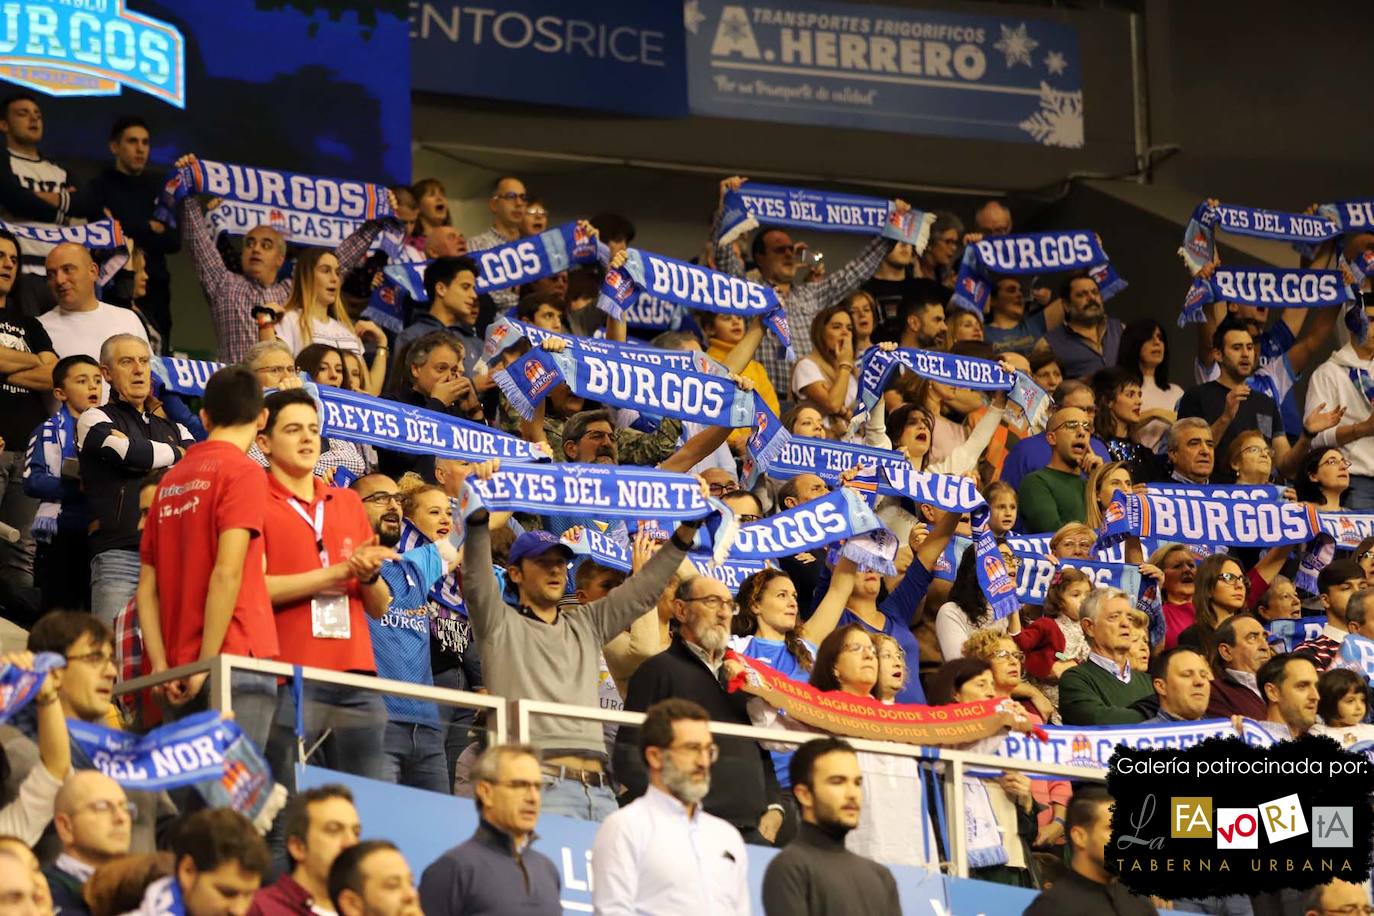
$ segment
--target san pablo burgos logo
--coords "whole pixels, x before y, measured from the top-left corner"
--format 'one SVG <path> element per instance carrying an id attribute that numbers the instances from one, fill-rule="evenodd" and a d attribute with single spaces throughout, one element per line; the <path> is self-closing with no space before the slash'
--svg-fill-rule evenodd
<path id="1" fill-rule="evenodd" d="M 44 2 L 5 2 L 0 5 L 0 79 L 53 96 L 115 96 L 125 87 L 149 94 L 181 109 L 186 103 L 184 40 L 179 30 L 167 23 L 124 9 L 124 0 L 48 0 Z"/>

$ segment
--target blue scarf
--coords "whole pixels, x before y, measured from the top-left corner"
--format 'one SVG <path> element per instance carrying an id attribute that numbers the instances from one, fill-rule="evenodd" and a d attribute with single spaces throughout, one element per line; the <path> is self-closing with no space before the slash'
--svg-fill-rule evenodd
<path id="1" fill-rule="evenodd" d="M 438 580 L 429 592 L 429 600 L 434 602 L 449 612 L 469 616 L 462 594 L 459 579 L 459 570 L 455 569 Z M 395 548 L 399 554 L 433 543 L 408 520 L 403 520 L 400 538 Z M 463 531 L 462 526 L 455 526 L 451 539 Z"/>
<path id="2" fill-rule="evenodd" d="M 756 521 L 740 525 L 734 543 L 727 556 L 731 560 L 758 561 L 786 557 L 881 528 L 882 524 L 861 496 L 850 487 L 840 487 L 823 497 Z"/>
<path id="3" fill-rule="evenodd" d="M 893 450 L 833 440 L 795 435 L 784 429 L 780 421 L 765 404 L 760 403 L 753 419 L 755 430 L 746 443 L 748 457 L 745 463 L 744 486 L 752 489 L 760 476 L 766 475 L 778 480 L 785 480 L 805 473 L 816 474 L 833 487 L 838 482 L 840 473 L 856 465 L 885 470 L 891 468 L 911 470 L 909 460 Z M 888 485 L 886 476 L 878 474 L 875 481 L 877 492 L 887 495 L 902 495 Z"/>
<path id="4" fill-rule="evenodd" d="M 1374 684 L 1374 640 L 1352 633 L 1343 640 L 1339 651 L 1331 666 L 1350 669 L 1362 675 L 1368 683 Z"/>
<path id="5" fill-rule="evenodd" d="M 129 257 L 128 244 L 118 220 L 107 218 L 77 226 L 62 226 L 46 224 L 26 224 L 0 220 L 0 228 L 12 232 L 22 243 L 29 242 L 40 251 L 68 241 L 86 248 L 99 263 L 97 286 L 102 287 L 127 265 Z"/>
<path id="6" fill-rule="evenodd" d="M 1210 277 L 1196 277 L 1191 285 L 1178 321 L 1180 327 L 1193 323 L 1205 323 L 1207 317 L 1203 307 L 1217 301 L 1224 301 L 1264 308 L 1321 308 L 1339 305 L 1351 299 L 1352 294 L 1339 270 L 1292 269 L 1254 267 L 1240 268 L 1218 267 Z"/>
<path id="7" fill-rule="evenodd" d="M 676 330 L 681 328 L 686 311 L 682 306 L 643 292 L 637 299 L 622 310 L 622 318 L 632 328 L 655 331 Z"/>
<path id="8" fill-rule="evenodd" d="M 1328 621 L 1326 615 L 1274 620 L 1266 623 L 1265 627 L 1268 632 L 1270 642 L 1282 644 L 1284 652 L 1292 652 L 1302 643 L 1320 636 Z"/>
<path id="9" fill-rule="evenodd" d="M 1140 596 L 1142 580 L 1138 566 L 1072 559 L 1060 559 L 1057 564 L 1052 562 L 1043 554 L 1017 553 L 1020 563 L 1017 580 L 1017 597 L 1021 603 L 1029 605 L 1043 604 L 1049 587 L 1058 569 L 1067 568 L 1079 570 L 1087 575 L 1093 588 L 1102 587 L 1112 587 L 1120 589 L 1129 596 L 1134 604 Z"/>
<path id="10" fill-rule="evenodd" d="M 1368 318 L 1361 296 L 1353 296 L 1346 307 L 1343 319 L 1355 342 L 1362 343 L 1366 340 L 1368 329 Z M 1363 251 L 1353 261 L 1347 260 L 1343 253 L 1339 259 L 1339 264 L 1344 268 L 1349 270 L 1354 280 L 1354 290 L 1360 290 L 1365 282 L 1374 276 L 1374 251 Z"/>
<path id="11" fill-rule="evenodd" d="M 860 360 L 859 406 L 857 417 L 866 416 L 882 395 L 893 372 L 903 367 L 921 377 L 941 382 L 954 387 L 985 391 L 1005 391 L 1010 402 L 1020 407 L 1031 430 L 1037 432 L 1043 429 L 1049 417 L 1051 402 L 1049 396 L 1026 374 L 1019 372 L 1009 375 L 996 362 L 979 358 L 911 348 L 898 348 L 890 351 L 874 346 L 865 351 Z"/>
<path id="12" fill-rule="evenodd" d="M 33 670 L 26 670 L 12 664 L 4 664 L 0 669 L 0 723 L 8 722 L 12 716 L 29 704 L 37 694 L 50 670 L 67 666 L 65 658 L 57 653 L 39 652 L 34 655 Z"/>
<path id="13" fill-rule="evenodd" d="M 294 243 L 335 248 L 364 222 L 393 216 L 384 186 L 360 181 L 327 178 L 200 159 L 178 170 L 165 184 L 153 217 L 171 228 L 175 227 L 177 204 L 190 194 L 206 194 L 226 201 L 209 213 L 212 228 L 241 235 L 260 225 L 271 225 Z"/>
<path id="14" fill-rule="evenodd" d="M 1318 512 L 1318 519 L 1322 533 L 1331 537 L 1339 548 L 1352 551 L 1363 539 L 1374 535 L 1374 512 L 1349 511 L 1339 512 Z"/>
<path id="15" fill-rule="evenodd" d="M 897 213 L 891 200 L 838 192 L 822 191 L 748 182 L 739 189 L 727 191 L 724 197 L 717 245 L 724 245 L 764 224 L 794 228 L 871 235 L 876 234 L 913 245 L 918 256 L 924 251 L 936 215 L 912 209 L 903 214 Z"/>
<path id="16" fill-rule="evenodd" d="M 1148 493 L 1144 496 L 1117 491 L 1105 515 L 1099 543 L 1113 543 L 1130 535 L 1161 538 L 1172 542 L 1218 546 L 1264 547 L 1308 542 L 1317 535 L 1319 526 L 1316 509 L 1308 504 L 1171 495 Z"/>
<path id="17" fill-rule="evenodd" d="M 1044 737 L 1014 731 L 1006 734 L 995 752 L 999 756 L 1024 762 L 1100 768 L 1107 768 L 1118 746 L 1122 744 L 1134 749 L 1186 749 L 1212 737 L 1235 737 L 1236 733 L 1229 719 L 1209 719 L 1195 721 L 1116 726 L 1043 726 Z M 1255 721 L 1246 718 L 1243 722 L 1243 740 L 1251 747 L 1268 747 L 1274 743 L 1273 738 Z M 1064 777 L 1039 777 L 1058 780 Z"/>
<path id="18" fill-rule="evenodd" d="M 266 804 L 275 780 L 260 752 L 233 721 L 222 720 L 216 710 L 194 714 L 141 735 L 115 730 L 79 720 L 67 720 L 73 748 L 74 767 L 101 771 L 128 790 L 155 791 L 194 785 L 212 806 L 229 806 L 253 820 Z"/>
<path id="19" fill-rule="evenodd" d="M 523 238 L 468 255 L 478 263 L 477 292 L 487 293 L 526 284 L 567 270 L 574 267 L 598 263 L 603 246 L 577 223 L 567 223 L 531 237 Z"/>
<path id="20" fill-rule="evenodd" d="M 748 577 L 767 568 L 772 568 L 776 565 L 764 560 L 747 560 L 729 556 L 721 563 L 714 563 L 710 555 L 695 552 L 688 555 L 688 559 L 699 574 L 720 580 L 735 593 Z"/>
<path id="21" fill-rule="evenodd" d="M 483 461 L 492 458 L 515 461 L 545 461 L 549 455 L 530 442 L 471 421 L 357 392 L 326 386 L 316 386 L 321 412 L 322 435 L 389 450 L 469 461 Z M 153 371 L 167 389 L 180 394 L 198 396 L 203 394 L 205 382 L 224 365 L 214 362 L 163 356 L 153 362 Z"/>
<path id="22" fill-rule="evenodd" d="M 629 549 L 591 526 L 580 526 L 580 528 L 570 528 L 561 535 L 560 541 L 578 556 L 585 557 L 600 566 L 628 573 L 632 570 L 631 558 Z"/>
<path id="23" fill-rule="evenodd" d="M 1218 228 L 1232 234 L 1291 242 L 1311 246 L 1335 238 L 1342 233 L 1338 225 L 1323 215 L 1307 215 L 1225 204 L 1213 207 L 1203 200 L 1195 209 L 1187 225 L 1182 245 L 1178 252 L 1193 275 L 1215 259 L 1215 233 Z"/>
<path id="24" fill-rule="evenodd" d="M 623 318 L 626 309 L 646 293 L 664 301 L 690 309 L 746 317 L 761 316 L 787 352 L 789 359 L 793 358 L 790 329 L 776 292 L 770 287 L 697 265 L 630 247 L 624 265 L 607 271 L 597 305 L 612 317 Z"/>
<path id="25" fill-rule="evenodd" d="M 610 348 L 587 346 L 556 353 L 535 347 L 506 369 L 491 374 L 514 410 L 528 420 L 533 416 L 536 407 L 558 383 L 566 383 L 575 395 L 608 405 L 637 410 L 652 415 L 733 428 L 747 427 L 752 424 L 756 399 L 753 392 L 740 389 L 732 380 L 666 365 L 665 356 L 692 358 L 690 351 L 668 351 L 645 348 L 629 348 L 629 352 L 616 352 Z"/>
<path id="26" fill-rule="evenodd" d="M 1019 234 L 985 238 L 968 246 L 961 262 L 950 304 L 982 316 L 991 292 L 994 278 L 1005 275 L 1024 276 L 1087 270 L 1098 284 L 1103 300 L 1111 298 L 1128 285 L 1116 273 L 1095 234 L 1087 230 Z"/>
<path id="27" fill-rule="evenodd" d="M 1282 501 L 1284 488 L 1276 485 L 1213 485 L 1191 484 L 1168 481 L 1164 482 L 1152 482 L 1147 485 L 1147 492 L 1152 495 L 1159 495 L 1205 499 L 1244 500 L 1251 501 Z"/>
<path id="28" fill-rule="evenodd" d="M 406 298 L 416 302 L 425 302 L 428 298 L 423 285 L 424 270 L 429 262 L 390 263 L 383 268 L 381 283 L 372 291 L 368 305 L 364 310 L 361 317 L 375 322 L 393 333 L 399 333 L 404 327 L 404 305 Z"/>
<path id="29" fill-rule="evenodd" d="M 693 372 L 727 379 L 732 375 L 725 366 L 700 351 L 658 349 L 633 341 L 620 342 L 599 338 L 588 338 L 550 331 L 503 316 L 498 316 L 487 329 L 481 363 L 489 365 L 500 353 L 526 338 L 533 347 L 539 347 L 545 339 L 558 339 L 565 342 L 568 353 L 587 353 L 604 356 L 613 355 L 626 361 L 685 372 Z"/>

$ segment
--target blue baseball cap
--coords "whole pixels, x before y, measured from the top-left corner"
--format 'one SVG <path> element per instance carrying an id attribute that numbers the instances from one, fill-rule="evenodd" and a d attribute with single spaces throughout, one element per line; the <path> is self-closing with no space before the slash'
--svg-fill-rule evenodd
<path id="1" fill-rule="evenodd" d="M 539 556 L 552 549 L 559 549 L 563 551 L 570 562 L 575 556 L 575 552 L 567 545 L 561 542 L 558 537 L 545 530 L 534 530 L 522 533 L 515 540 L 508 554 L 508 565 L 515 565 L 525 558 Z"/>

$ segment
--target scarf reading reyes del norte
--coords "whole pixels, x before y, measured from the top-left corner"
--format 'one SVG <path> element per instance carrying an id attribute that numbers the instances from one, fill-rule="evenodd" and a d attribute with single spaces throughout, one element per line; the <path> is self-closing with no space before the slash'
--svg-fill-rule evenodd
<path id="1" fill-rule="evenodd" d="M 1316 509 L 1309 504 L 1252 500 L 1238 500 L 1189 494 L 1181 495 L 1147 492 L 1144 496 L 1116 491 L 1105 515 L 1099 543 L 1111 544 L 1130 535 L 1159 538 L 1167 541 L 1217 546 L 1266 547 L 1309 542 L 1321 529 Z"/>
<path id="2" fill-rule="evenodd" d="M 192 715 L 141 735 L 110 729 L 80 720 L 67 720 L 74 753 L 74 766 L 101 771 L 128 790 L 156 791 L 193 784 L 212 807 L 229 806 L 254 820 L 270 806 L 284 802 L 285 790 L 277 791 L 271 772 L 260 752 L 233 721 L 222 720 L 217 710 Z"/>
<path id="3" fill-rule="evenodd" d="M 781 710 L 791 719 L 833 734 L 856 738 L 921 745 L 943 745 L 960 744 L 991 736 L 1006 726 L 1003 704 L 1011 701 L 997 699 L 933 706 L 910 704 L 885 704 L 874 698 L 835 691 L 821 691 L 804 682 L 791 679 L 761 661 L 727 649 L 726 658 L 740 663 L 745 669 L 729 681 L 728 688 L 731 692 L 741 690 L 763 699 L 771 706 Z"/>
<path id="4" fill-rule="evenodd" d="M 961 262 L 950 304 L 982 316 L 991 292 L 994 278 L 1002 275 L 1023 276 L 1086 270 L 1098 284 L 1103 300 L 1109 299 L 1127 286 L 1126 282 L 1116 273 L 1095 234 L 1087 229 L 1066 231 L 1018 234 L 986 238 L 967 246 Z"/>
<path id="5" fill-rule="evenodd" d="M 627 547 L 590 526 L 567 529 L 560 537 L 560 541 L 571 549 L 577 556 L 585 557 L 600 566 L 628 573 L 632 571 L 631 555 Z M 764 560 L 747 560 L 727 556 L 723 562 L 717 564 L 710 554 L 693 552 L 686 558 L 700 574 L 720 580 L 733 590 L 737 590 L 747 577 L 773 565 Z"/>
<path id="6" fill-rule="evenodd" d="M 1179 326 L 1206 321 L 1205 306 L 1218 300 L 1264 308 L 1320 308 L 1340 305 L 1354 297 L 1340 270 L 1297 269 L 1252 267 L 1238 268 L 1219 267 L 1208 277 L 1196 277 L 1191 284 L 1178 320 Z"/>
<path id="7" fill-rule="evenodd" d="M 1205 200 L 1196 207 L 1187 224 L 1182 244 L 1178 251 L 1192 274 L 1196 275 L 1201 269 L 1215 260 L 1215 233 L 1219 229 L 1229 233 L 1314 246 L 1341 235 L 1341 228 L 1327 216 L 1292 213 L 1228 204 L 1211 205 Z"/>
<path id="8" fill-rule="evenodd" d="M 545 339 L 558 339 L 566 344 L 566 352 L 579 353 L 585 351 L 597 354 L 614 354 L 625 360 L 641 363 L 653 367 L 662 367 L 726 378 L 730 378 L 731 372 L 720 363 L 707 355 L 698 351 L 659 349 L 636 342 L 621 342 L 598 338 L 589 338 L 551 331 L 504 316 L 498 316 L 487 328 L 481 363 L 487 366 L 500 354 L 522 340 L 528 340 L 532 346 L 540 346 Z"/>
<path id="9" fill-rule="evenodd" d="M 749 317 L 761 317 L 792 359 L 791 333 L 776 291 L 770 287 L 705 267 L 645 251 L 631 248 L 626 250 L 626 260 L 621 267 L 608 269 L 597 305 L 614 318 L 623 318 L 626 309 L 645 294 L 690 309 Z"/>
<path id="10" fill-rule="evenodd" d="M 200 159 L 177 170 L 163 188 L 153 217 L 171 227 L 175 227 L 177 204 L 188 195 L 202 193 L 221 199 L 223 203 L 209 212 L 211 227 L 239 236 L 262 224 L 274 227 L 293 243 L 334 248 L 366 221 L 393 216 L 385 186 L 361 181 L 320 177 Z"/>
<path id="11" fill-rule="evenodd" d="M 924 252 L 935 215 L 912 209 L 898 214 L 891 200 L 851 194 L 746 182 L 740 188 L 726 191 L 723 200 L 718 245 L 725 245 L 761 225 L 872 235 L 876 234 L 913 245 L 918 255 Z"/>
<path id="12" fill-rule="evenodd" d="M 469 461 L 482 461 L 493 458 L 527 462 L 548 460 L 548 454 L 531 443 L 475 422 L 361 393 L 322 385 L 317 385 L 322 435 L 389 450 Z M 154 370 L 167 388 L 180 394 L 200 396 L 209 377 L 223 364 L 173 357 L 164 357 L 154 361 Z"/>
<path id="13" fill-rule="evenodd" d="M 621 352 L 589 342 L 574 349 L 552 352 L 536 346 L 506 369 L 491 374 L 514 410 L 527 420 L 533 416 L 536 407 L 558 383 L 566 383 L 574 394 L 603 404 L 638 410 L 652 415 L 733 428 L 749 427 L 753 421 L 756 399 L 753 392 L 740 389 L 732 379 L 666 365 L 662 356 L 671 352 L 652 348 L 625 348 Z"/>
<path id="14" fill-rule="evenodd" d="M 881 396 L 893 372 L 903 368 L 917 375 L 955 387 L 985 391 L 1006 391 L 1008 400 L 1023 411 L 1028 426 L 1035 432 L 1042 430 L 1049 417 L 1051 402 L 1049 397 L 1026 373 L 1007 374 L 996 361 L 912 348 L 899 348 L 888 350 L 875 346 L 865 351 L 860 358 L 859 403 L 856 417 L 866 416 Z"/>

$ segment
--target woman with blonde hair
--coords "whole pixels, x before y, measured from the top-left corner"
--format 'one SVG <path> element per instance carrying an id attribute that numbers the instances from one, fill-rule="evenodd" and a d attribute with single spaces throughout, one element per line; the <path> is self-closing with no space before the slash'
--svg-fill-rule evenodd
<path id="1" fill-rule="evenodd" d="M 364 351 L 363 337 L 375 344 L 375 352 L 369 374 L 371 381 L 367 393 L 380 394 L 380 381 L 385 378 L 388 347 L 385 335 L 375 323 L 364 320 L 354 323 L 350 318 L 339 295 L 342 284 L 337 256 L 325 249 L 309 247 L 298 256 L 293 273 L 293 287 L 277 322 L 260 327 L 260 339 L 281 338 L 296 355 L 312 343 L 321 343 L 361 355 Z"/>
<path id="2" fill-rule="evenodd" d="M 1104 516 L 1115 491 L 1130 493 L 1133 487 L 1132 475 L 1128 464 L 1123 461 L 1115 461 L 1101 464 L 1090 473 L 1087 479 L 1085 504 L 1086 508 L 1085 524 L 1095 530 L 1100 530 L 1103 524 Z"/>

